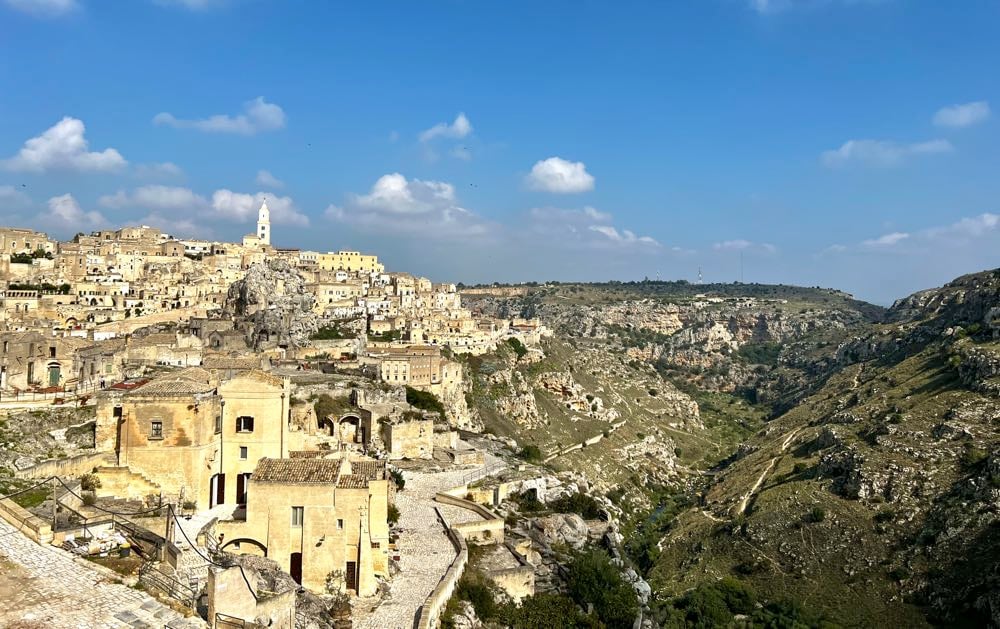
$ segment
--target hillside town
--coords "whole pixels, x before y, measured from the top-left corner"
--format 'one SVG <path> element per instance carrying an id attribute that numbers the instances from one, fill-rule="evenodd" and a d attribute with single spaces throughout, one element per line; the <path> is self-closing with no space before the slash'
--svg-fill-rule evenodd
<path id="1" fill-rule="evenodd" d="M 504 468 L 490 441 L 467 442 L 481 426 L 467 405 L 463 358 L 493 351 L 503 342 L 536 347 L 547 330 L 535 319 L 486 317 L 463 306 L 457 286 L 386 269 L 376 256 L 350 250 L 326 253 L 274 247 L 266 201 L 259 209 L 257 229 L 237 243 L 182 240 L 147 225 L 77 235 L 66 243 L 29 229 L 0 228 L 0 271 L 5 283 L 1 294 L 0 411 L 42 413 L 60 409 L 79 414 L 80 423 L 59 436 L 83 434 L 56 457 L 28 456 L 7 461 L 24 488 L 0 501 L 0 522 L 14 534 L 68 556 L 138 558 L 137 583 L 158 597 L 100 626 L 342 626 L 434 626 L 453 588 L 466 540 L 485 534 L 495 545 L 503 541 L 504 520 L 466 497 L 467 478 L 488 476 Z M 39 508 L 24 508 L 10 497 L 55 487 Z M 455 557 L 427 574 L 423 553 L 446 556 Z M 179 603 L 188 613 L 168 612 L 152 617 L 164 599 Z M 521 582 L 510 589 L 519 596 L 533 591 Z M 506 562 L 520 568 L 517 551 L 510 550 Z M 391 605 L 408 598 L 411 605 L 394 611 Z"/>

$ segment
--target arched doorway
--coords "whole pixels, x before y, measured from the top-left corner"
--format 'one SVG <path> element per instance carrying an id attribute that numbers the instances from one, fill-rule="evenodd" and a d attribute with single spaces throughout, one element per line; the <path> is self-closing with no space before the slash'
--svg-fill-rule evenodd
<path id="1" fill-rule="evenodd" d="M 267 557 L 267 547 L 263 544 L 251 538 L 238 538 L 226 542 L 222 547 L 223 550 L 227 550 L 235 554 L 251 555 Z"/>
<path id="2" fill-rule="evenodd" d="M 342 417 L 339 421 L 339 435 L 341 443 L 365 443 L 365 431 L 359 416 L 351 414 Z"/>

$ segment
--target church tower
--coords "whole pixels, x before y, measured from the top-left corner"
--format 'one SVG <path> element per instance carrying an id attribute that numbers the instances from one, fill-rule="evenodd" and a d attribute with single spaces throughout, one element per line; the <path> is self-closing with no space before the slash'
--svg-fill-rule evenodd
<path id="1" fill-rule="evenodd" d="M 257 236 L 262 244 L 269 245 L 271 241 L 269 213 L 269 209 L 265 200 L 259 210 L 257 226 Z"/>

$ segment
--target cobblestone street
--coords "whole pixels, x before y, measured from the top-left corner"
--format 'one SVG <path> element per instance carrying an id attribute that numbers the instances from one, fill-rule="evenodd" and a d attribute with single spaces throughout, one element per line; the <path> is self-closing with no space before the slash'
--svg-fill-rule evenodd
<path id="1" fill-rule="evenodd" d="M 25 627 L 80 629 L 170 628 L 175 629 L 192 629 L 206 626 L 199 618 L 186 618 L 144 593 L 115 582 L 94 568 L 78 563 L 72 555 L 60 549 L 36 544 L 4 521 L 0 520 L 0 598 L 3 604 L 0 608 L 0 627 L 22 620 Z"/>
<path id="2" fill-rule="evenodd" d="M 389 595 L 373 610 L 365 608 L 363 601 L 355 607 L 354 627 L 360 629 L 409 629 L 413 627 L 420 608 L 444 575 L 456 554 L 434 509 L 439 507 L 451 524 L 476 519 L 477 515 L 463 509 L 434 503 L 435 493 L 462 485 L 470 469 L 434 473 L 404 472 L 405 489 L 397 494 L 396 503 L 400 511 L 400 525 L 402 533 L 399 539 L 400 571 L 391 582 Z M 487 454 L 487 464 L 496 465 L 499 460 Z"/>

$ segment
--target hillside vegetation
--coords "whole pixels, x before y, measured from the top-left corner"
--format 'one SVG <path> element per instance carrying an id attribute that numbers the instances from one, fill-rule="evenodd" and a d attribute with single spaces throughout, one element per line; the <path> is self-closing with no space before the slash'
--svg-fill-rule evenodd
<path id="1" fill-rule="evenodd" d="M 539 316 L 555 333 L 541 348 L 517 356 L 509 349 L 470 361 L 473 384 L 468 400 L 493 431 L 539 447 L 546 457 L 603 430 L 607 435 L 599 442 L 550 460 L 551 467 L 581 471 L 618 507 L 629 558 L 654 587 L 653 612 L 661 626 L 728 626 L 743 604 L 717 606 L 720 615 L 711 622 L 686 613 L 692 596 L 722 598 L 706 588 L 725 579 L 752 593 L 758 609 L 801 615 L 803 626 L 1000 625 L 1000 271 L 965 276 L 943 287 L 918 293 L 884 310 L 835 291 L 749 285 L 696 286 L 672 283 L 548 286 L 516 298 L 473 297 L 474 306 L 505 316 Z"/>

